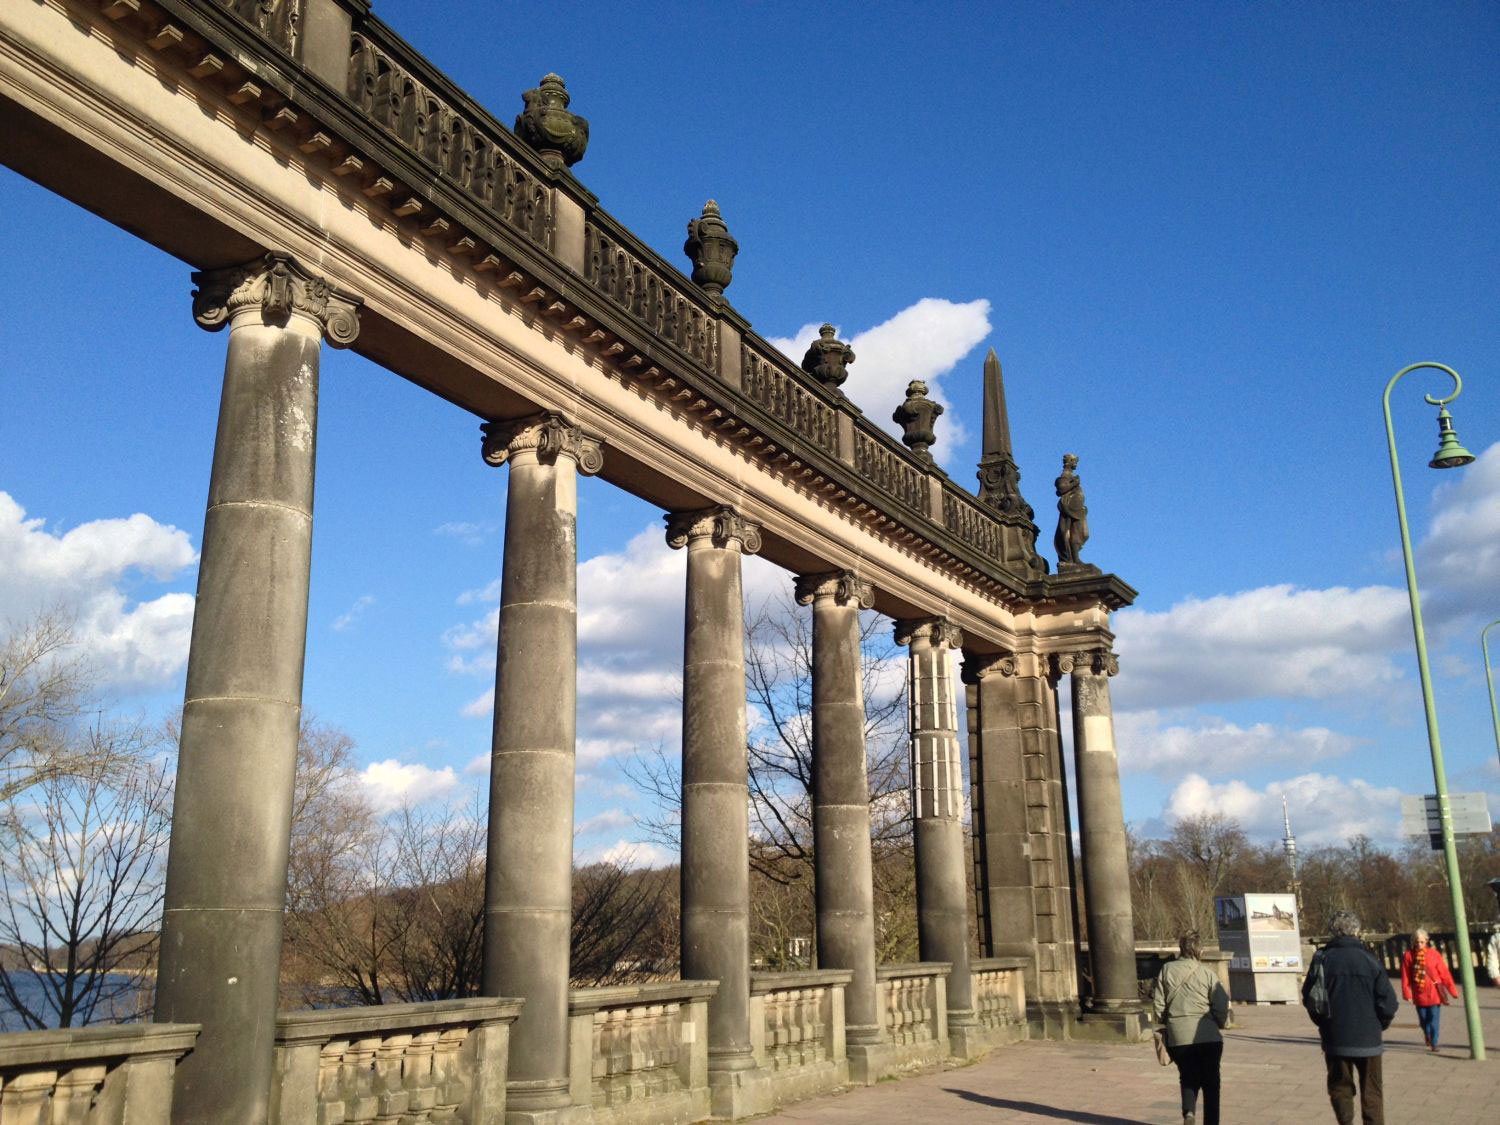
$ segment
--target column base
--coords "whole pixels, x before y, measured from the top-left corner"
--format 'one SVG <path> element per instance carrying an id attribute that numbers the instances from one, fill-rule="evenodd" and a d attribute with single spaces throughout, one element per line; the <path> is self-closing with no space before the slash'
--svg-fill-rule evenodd
<path id="1" fill-rule="evenodd" d="M 570 1089 L 566 1081 L 518 1081 L 507 1083 L 505 1125 L 581 1125 L 592 1120 L 592 1107 L 572 1104 Z"/>
<path id="2" fill-rule="evenodd" d="M 1038 1040 L 1065 1041 L 1075 1037 L 1075 1026 L 1080 1016 L 1080 1011 L 1077 1004 L 1064 1001 L 1036 1001 L 1028 998 L 1026 1011 L 1029 1039 Z"/>
<path id="3" fill-rule="evenodd" d="M 1150 1036 L 1150 1024 L 1140 1003 L 1136 1001 L 1096 1001 L 1092 1008 L 1080 1014 L 1074 1032 L 1074 1037 L 1081 1040 L 1134 1043 L 1142 1041 Z"/>
<path id="4" fill-rule="evenodd" d="M 742 1058 L 747 1065 L 733 1065 L 741 1061 L 741 1057 L 735 1056 L 724 1060 L 729 1066 L 715 1067 L 715 1060 L 710 1060 L 708 1079 L 711 1113 L 714 1118 L 732 1120 L 769 1113 L 773 1107 L 772 1089 L 769 1075 L 757 1066 L 752 1056 L 747 1054 Z"/>
<path id="5" fill-rule="evenodd" d="M 1010 1022 L 987 1024 L 979 1021 L 973 1012 L 959 1011 L 949 1013 L 948 1021 L 950 1057 L 965 1061 L 975 1061 L 998 1047 L 1026 1040 L 1030 1036 L 1028 1024 L 1021 1020 Z"/>
<path id="6" fill-rule="evenodd" d="M 897 1048 L 887 1040 L 877 1039 L 846 1043 L 846 1053 L 849 1070 L 849 1077 L 851 1085 L 872 1085 L 883 1078 L 896 1073 L 901 1069 L 903 1058 Z"/>

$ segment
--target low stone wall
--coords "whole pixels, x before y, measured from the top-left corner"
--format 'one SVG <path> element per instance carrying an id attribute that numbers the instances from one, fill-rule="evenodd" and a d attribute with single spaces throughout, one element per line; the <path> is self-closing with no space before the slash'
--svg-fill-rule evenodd
<path id="1" fill-rule="evenodd" d="M 770 1080 L 771 1096 L 776 1106 L 804 1099 L 849 1084 L 849 1072 L 845 1040 L 844 992 L 853 975 L 849 970 L 814 970 L 797 972 L 751 974 L 751 1042 L 756 1061 Z"/>
<path id="2" fill-rule="evenodd" d="M 197 1024 L 143 1024 L 0 1034 L 0 1123 L 20 1125 L 55 1123 L 62 1125 L 165 1125 L 170 1121 L 175 1065 L 193 1047 L 200 1029 Z"/>
<path id="3" fill-rule="evenodd" d="M 709 1117 L 710 1105 L 707 1072 L 707 1002 L 719 986 L 713 981 L 664 981 L 635 986 L 573 989 L 570 1000 L 570 1081 L 574 1106 L 591 1106 L 595 1123 L 642 1125 L 683 1125 Z"/>
<path id="4" fill-rule="evenodd" d="M 1024 957 L 975 958 L 971 963 L 972 989 L 975 1008 L 973 1029 L 965 1029 L 966 1044 L 962 1057 L 976 1058 L 996 1046 L 1023 1040 L 1028 1035 L 1025 987 L 1025 972 L 1030 960 Z M 956 1039 L 955 1030 L 950 1021 L 950 1039 Z M 955 1042 L 954 1055 L 960 1053 Z"/>
<path id="5" fill-rule="evenodd" d="M 278 1016 L 271 1107 L 271 1125 L 352 1125 L 380 1121 L 444 1121 L 473 1125 L 503 1120 L 508 1062 L 509 1027 L 522 1010 L 522 1000 L 472 998 L 421 1003 L 285 1013 Z"/>
<path id="6" fill-rule="evenodd" d="M 870 1082 L 908 1070 L 938 1062 L 949 1057 L 950 1046 L 947 1016 L 946 986 L 951 964 L 944 962 L 880 965 L 876 972 L 883 1041 L 864 1081 Z"/>

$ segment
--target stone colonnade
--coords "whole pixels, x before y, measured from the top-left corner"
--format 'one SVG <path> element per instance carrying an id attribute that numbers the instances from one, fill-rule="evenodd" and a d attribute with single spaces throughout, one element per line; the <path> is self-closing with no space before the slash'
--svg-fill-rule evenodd
<path id="1" fill-rule="evenodd" d="M 357 334 L 359 302 L 275 252 L 242 267 L 196 274 L 195 317 L 207 328 L 231 327 L 188 670 L 158 987 L 157 1020 L 204 1024 L 198 1047 L 180 1066 L 174 1119 L 187 1122 L 267 1119 L 307 611 L 320 339 L 344 347 Z M 576 478 L 603 467 L 601 444 L 555 411 L 484 425 L 484 460 L 509 467 L 493 734 L 484 941 L 483 991 L 526 1001 L 511 1034 L 507 1120 L 535 1122 L 570 1120 L 568 1011 L 576 682 Z M 964 679 L 974 690 L 975 814 L 986 953 L 1030 957 L 1028 994 L 1061 1011 L 1077 1005 L 1069 848 L 1054 674 L 1072 674 L 1074 733 L 1096 1012 L 1130 1012 L 1135 995 L 1129 890 L 1107 677 L 1118 668 L 1107 646 L 1073 654 L 967 654 Z M 719 981 L 708 1011 L 709 1080 L 715 1116 L 738 1117 L 770 1109 L 769 1082 L 751 1055 L 746 714 L 741 558 L 760 549 L 760 528 L 729 505 L 667 514 L 667 542 L 686 551 L 682 774 L 682 977 Z M 852 1071 L 873 1081 L 886 1039 L 877 984 L 859 615 L 875 594 L 854 572 L 833 570 L 796 578 L 797 601 L 811 606 L 813 629 L 813 765 L 819 966 L 853 973 L 845 998 Z M 949 963 L 949 1030 L 958 1054 L 975 1028 L 954 652 L 963 648 L 961 632 L 943 617 L 897 621 L 897 641 L 909 647 L 910 728 L 921 958 Z"/>

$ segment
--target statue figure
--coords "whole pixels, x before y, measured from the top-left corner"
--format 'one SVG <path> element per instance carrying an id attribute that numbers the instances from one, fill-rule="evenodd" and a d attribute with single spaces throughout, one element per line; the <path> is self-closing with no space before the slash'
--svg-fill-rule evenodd
<path id="1" fill-rule="evenodd" d="M 931 444 L 935 442 L 934 422 L 945 411 L 942 405 L 927 399 L 927 384 L 919 380 L 913 380 L 908 385 L 906 398 L 893 414 L 892 419 L 903 427 L 902 440 L 921 461 L 930 464 L 933 459 L 928 451 Z"/>
<path id="2" fill-rule="evenodd" d="M 519 138 L 536 150 L 550 167 L 573 166 L 583 157 L 589 138 L 589 126 L 586 119 L 567 110 L 571 99 L 560 76 L 549 73 L 541 79 L 538 87 L 523 93 L 524 110 L 515 120 L 514 131 Z"/>
<path id="3" fill-rule="evenodd" d="M 1068 453 L 1063 456 L 1063 473 L 1055 481 L 1059 516 L 1054 542 L 1060 572 L 1066 568 L 1076 569 L 1086 565 L 1081 563 L 1079 555 L 1089 536 L 1085 499 L 1080 480 L 1075 472 L 1079 461 L 1076 455 Z"/>
<path id="4" fill-rule="evenodd" d="M 849 345 L 836 339 L 834 325 L 824 323 L 819 330 L 819 339 L 813 341 L 802 360 L 801 367 L 831 389 L 837 389 L 847 378 L 847 366 L 855 361 L 855 354 Z"/>
<path id="5" fill-rule="evenodd" d="M 716 201 L 710 199 L 705 205 L 701 216 L 688 222 L 688 236 L 683 249 L 694 265 L 691 275 L 692 281 L 711 294 L 720 295 L 731 282 L 733 261 L 738 251 L 738 244 L 729 233 Z"/>

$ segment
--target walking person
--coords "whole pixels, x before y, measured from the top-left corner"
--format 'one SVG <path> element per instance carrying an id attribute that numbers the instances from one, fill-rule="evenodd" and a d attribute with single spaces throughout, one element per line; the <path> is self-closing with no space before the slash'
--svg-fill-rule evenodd
<path id="1" fill-rule="evenodd" d="M 1327 1091 L 1339 1125 L 1353 1124 L 1356 1077 L 1363 1125 L 1383 1125 L 1382 1036 L 1400 1005 L 1384 969 L 1359 941 L 1360 921 L 1352 912 L 1340 911 L 1330 920 L 1332 939 L 1313 959 L 1302 988 L 1303 1005 L 1318 1028 L 1327 1071 Z"/>
<path id="2" fill-rule="evenodd" d="M 1196 1125 L 1196 1107 L 1200 1090 L 1203 1097 L 1203 1125 L 1219 1125 L 1220 1069 L 1223 1047 L 1220 1029 L 1228 1023 L 1229 998 L 1216 972 L 1201 962 L 1202 943 L 1197 931 L 1188 931 L 1179 938 L 1180 956 L 1164 965 L 1152 989 L 1151 1016 L 1164 1027 L 1169 1056 L 1179 1071 L 1183 1125 Z"/>
<path id="3" fill-rule="evenodd" d="M 1441 1007 L 1458 995 L 1452 975 L 1442 954 L 1431 945 L 1429 933 L 1424 929 L 1417 929 L 1413 936 L 1413 948 L 1404 953 L 1401 966 L 1402 997 L 1415 1005 L 1420 1025 L 1429 1050 L 1437 1053 L 1440 1025 Z"/>

